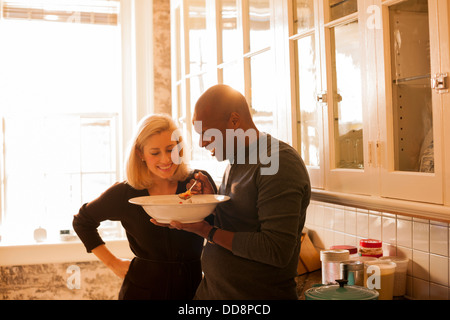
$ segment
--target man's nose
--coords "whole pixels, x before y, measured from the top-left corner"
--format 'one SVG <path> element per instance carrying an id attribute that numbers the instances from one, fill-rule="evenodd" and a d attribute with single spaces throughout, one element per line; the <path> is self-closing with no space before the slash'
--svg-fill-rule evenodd
<path id="1" fill-rule="evenodd" d="M 201 136 L 199 139 L 199 146 L 203 148 L 207 146 L 208 142 L 208 141 L 203 140 L 203 139 Z"/>
<path id="2" fill-rule="evenodd" d="M 215 137 L 213 136 L 208 139 L 204 139 L 204 137 L 202 136 L 200 136 L 199 141 L 199 146 L 203 148 L 204 148 L 210 144 L 215 141 Z"/>

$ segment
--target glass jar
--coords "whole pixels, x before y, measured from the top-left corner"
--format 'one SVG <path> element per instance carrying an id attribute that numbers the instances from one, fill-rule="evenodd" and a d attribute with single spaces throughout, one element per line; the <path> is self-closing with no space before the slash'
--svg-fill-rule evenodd
<path id="1" fill-rule="evenodd" d="M 388 260 L 378 260 L 376 261 L 368 261 L 364 263 L 364 284 L 366 288 L 378 290 L 379 294 L 378 300 L 393 300 L 396 263 Z"/>
<path id="2" fill-rule="evenodd" d="M 320 254 L 320 258 L 322 265 L 322 284 L 337 284 L 336 280 L 341 279 L 340 264 L 341 262 L 349 259 L 349 250 L 321 250 Z"/>
<path id="3" fill-rule="evenodd" d="M 350 259 L 352 259 L 354 257 L 355 257 L 359 256 L 358 252 L 358 248 L 354 246 L 348 245 L 337 245 L 330 247 L 330 250 L 348 250 L 349 252 Z"/>
<path id="4" fill-rule="evenodd" d="M 395 273 L 394 280 L 394 289 L 393 296 L 404 296 L 406 293 L 407 271 L 408 267 L 409 259 L 407 258 L 392 256 L 385 256 L 380 258 L 381 261 L 391 261 L 396 263 Z"/>
<path id="5" fill-rule="evenodd" d="M 373 257 L 378 258 L 383 256 L 382 243 L 380 240 L 370 239 L 361 239 L 360 242 L 360 247 L 359 251 L 361 256 Z"/>

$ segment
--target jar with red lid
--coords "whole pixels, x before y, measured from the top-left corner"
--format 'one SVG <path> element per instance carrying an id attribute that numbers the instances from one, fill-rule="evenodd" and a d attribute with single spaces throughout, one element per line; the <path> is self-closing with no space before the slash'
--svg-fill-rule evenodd
<path id="1" fill-rule="evenodd" d="M 373 257 L 378 258 L 383 256 L 382 243 L 380 240 L 372 239 L 361 239 L 360 241 L 360 245 L 359 252 L 361 256 Z"/>

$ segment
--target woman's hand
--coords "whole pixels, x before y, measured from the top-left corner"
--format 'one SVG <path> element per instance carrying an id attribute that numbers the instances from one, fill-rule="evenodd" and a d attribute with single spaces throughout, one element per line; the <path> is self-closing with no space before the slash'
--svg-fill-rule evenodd
<path id="1" fill-rule="evenodd" d="M 198 181 L 191 191 L 192 194 L 214 194 L 215 192 L 207 176 L 206 176 L 200 172 L 199 172 L 194 175 L 195 179 L 195 180 L 193 179 L 186 185 L 187 189 L 189 189 L 195 181 L 196 180 L 197 180 Z"/>
<path id="2" fill-rule="evenodd" d="M 106 245 L 102 244 L 92 250 L 92 254 L 93 253 L 110 269 L 118 276 L 123 279 L 124 279 L 128 271 L 129 267 L 131 263 L 131 260 L 118 258 L 113 254 L 109 250 Z"/>
<path id="3" fill-rule="evenodd" d="M 127 259 L 116 258 L 114 261 L 115 262 L 110 263 L 108 266 L 116 275 L 122 279 L 124 279 L 129 269 L 131 262 L 131 260 Z"/>

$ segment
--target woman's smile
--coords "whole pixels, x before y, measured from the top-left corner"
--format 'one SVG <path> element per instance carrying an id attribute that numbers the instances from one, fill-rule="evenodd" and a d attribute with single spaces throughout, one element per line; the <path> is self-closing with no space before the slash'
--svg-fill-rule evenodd
<path id="1" fill-rule="evenodd" d="M 172 163 L 168 165 L 158 165 L 157 167 L 161 170 L 165 172 L 170 171 L 171 167 L 172 169 L 173 163 Z"/>

